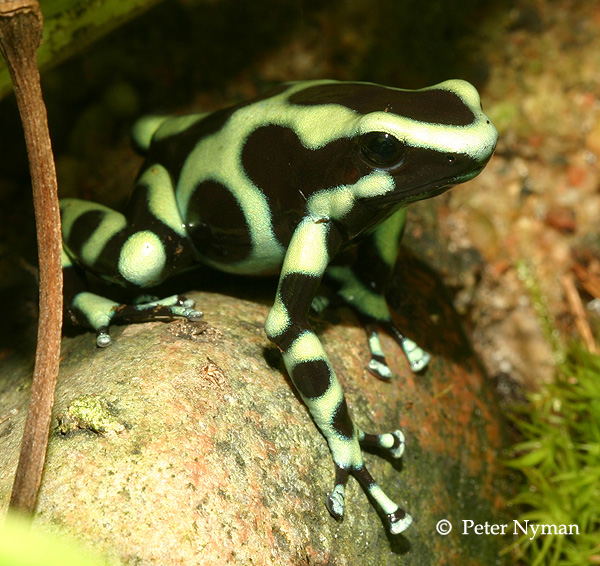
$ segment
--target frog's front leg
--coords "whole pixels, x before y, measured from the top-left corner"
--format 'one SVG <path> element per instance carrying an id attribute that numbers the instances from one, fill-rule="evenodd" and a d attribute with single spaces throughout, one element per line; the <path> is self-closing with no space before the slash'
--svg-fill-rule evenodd
<path id="1" fill-rule="evenodd" d="M 91 327 L 96 331 L 98 346 L 110 344 L 109 325 L 116 322 L 136 322 L 158 318 L 182 316 L 192 320 L 199 320 L 203 314 L 194 309 L 193 301 L 176 295 L 157 301 L 127 305 L 115 302 L 89 291 L 81 275 L 81 268 L 109 282 L 140 289 L 155 286 L 175 272 L 183 270 L 194 263 L 194 254 L 185 232 L 183 222 L 177 208 L 169 174 L 158 164 L 147 169 L 140 177 L 131 198 L 128 213 L 124 215 L 102 205 L 75 199 L 61 199 L 61 210 L 63 225 L 63 249 L 62 260 L 65 283 L 65 307 L 70 319 L 75 323 Z"/>
<path id="2" fill-rule="evenodd" d="M 386 329 L 401 347 L 407 358 L 412 371 L 417 372 L 422 371 L 430 361 L 431 355 L 421 348 L 412 340 L 404 335 L 394 324 L 384 294 L 384 288 L 395 265 L 406 217 L 405 209 L 401 209 L 381 224 L 358 245 L 357 258 L 353 265 L 331 265 L 327 271 L 327 277 L 335 281 L 339 296 L 355 310 L 366 330 L 371 357 L 367 367 L 376 376 L 385 380 L 391 379 L 392 375 L 382 348 L 379 333 L 379 327 Z"/>
<path id="3" fill-rule="evenodd" d="M 299 224 L 290 243 L 283 265 L 276 298 L 265 325 L 267 336 L 281 349 L 285 364 L 292 381 L 308 408 L 312 417 L 328 443 L 335 464 L 335 485 L 327 500 L 327 508 L 336 519 L 343 519 L 345 488 L 349 475 L 353 475 L 370 495 L 387 519 L 390 531 L 395 534 L 403 532 L 412 523 L 412 518 L 388 497 L 372 478 L 363 461 L 362 446 L 376 446 L 385 450 L 395 458 L 401 457 L 404 450 L 404 437 L 400 431 L 378 435 L 366 434 L 356 426 L 349 413 L 343 391 L 320 341 L 311 328 L 308 321 L 308 312 L 313 298 L 331 257 L 335 254 L 340 244 L 340 236 L 329 219 L 307 218 Z"/>

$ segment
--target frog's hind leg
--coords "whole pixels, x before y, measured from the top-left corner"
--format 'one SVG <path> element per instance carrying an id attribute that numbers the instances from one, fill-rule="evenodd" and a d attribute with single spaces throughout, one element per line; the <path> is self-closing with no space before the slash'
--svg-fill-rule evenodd
<path id="1" fill-rule="evenodd" d="M 392 376 L 379 336 L 379 327 L 386 329 L 401 347 L 413 372 L 423 371 L 432 356 L 403 334 L 394 324 L 384 294 L 384 289 L 395 265 L 405 221 L 405 210 L 400 210 L 384 222 L 360 243 L 357 250 L 357 258 L 353 265 L 330 265 L 325 276 L 336 283 L 338 296 L 355 310 L 366 330 L 371 357 L 367 367 L 371 373 L 383 380 L 389 380 Z"/>
<path id="2" fill-rule="evenodd" d="M 89 291 L 81 277 L 81 271 L 87 271 L 106 281 L 132 288 L 147 288 L 157 285 L 174 273 L 193 265 L 195 258 L 193 249 L 186 235 L 173 192 L 170 175 L 161 165 L 154 165 L 146 170 L 139 178 L 125 215 L 99 204 L 75 199 L 62 199 L 61 204 L 63 227 L 63 249 L 62 260 L 65 279 L 65 304 L 67 313 L 75 323 L 91 327 L 97 332 L 97 344 L 104 347 L 110 343 L 108 328 L 113 322 L 135 322 L 157 318 L 183 316 L 191 320 L 198 320 L 203 315 L 193 308 L 193 302 L 176 295 L 162 300 L 133 305 L 120 304 Z"/>

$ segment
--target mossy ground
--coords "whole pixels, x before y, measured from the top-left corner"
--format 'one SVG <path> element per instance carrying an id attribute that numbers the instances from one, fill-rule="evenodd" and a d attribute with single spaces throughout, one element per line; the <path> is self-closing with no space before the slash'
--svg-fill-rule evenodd
<path id="1" fill-rule="evenodd" d="M 577 525 L 579 534 L 550 534 L 539 536 L 522 535 L 509 549 L 514 555 L 530 566 L 580 566 L 590 564 L 600 564 L 600 454 L 600 356 L 589 353 L 578 346 L 572 346 L 559 369 L 554 382 L 528 397 L 528 401 L 516 414 L 514 422 L 522 437 L 520 442 L 514 446 L 508 466 L 522 474 L 523 480 L 520 490 L 513 503 L 521 512 L 518 520 L 547 525 Z"/>

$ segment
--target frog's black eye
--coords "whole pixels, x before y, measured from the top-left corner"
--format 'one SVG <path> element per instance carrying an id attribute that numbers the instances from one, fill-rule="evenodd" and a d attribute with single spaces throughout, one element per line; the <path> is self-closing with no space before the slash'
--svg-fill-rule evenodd
<path id="1" fill-rule="evenodd" d="M 360 137 L 360 148 L 362 155 L 367 162 L 378 167 L 389 167 L 400 164 L 404 159 L 405 152 L 404 146 L 400 141 L 390 134 L 382 132 L 369 132 Z"/>

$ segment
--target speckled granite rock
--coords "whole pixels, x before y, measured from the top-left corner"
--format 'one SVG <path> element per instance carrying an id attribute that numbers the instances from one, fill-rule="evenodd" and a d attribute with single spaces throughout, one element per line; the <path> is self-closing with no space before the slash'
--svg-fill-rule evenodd
<path id="1" fill-rule="evenodd" d="M 348 485 L 346 518 L 340 525 L 329 516 L 323 500 L 333 484 L 333 469 L 327 447 L 291 386 L 277 351 L 267 342 L 262 326 L 269 308 L 263 304 L 215 294 L 191 294 L 207 317 L 205 323 L 148 323 L 115 330 L 115 344 L 98 350 L 90 333 L 65 339 L 55 414 L 70 426 L 53 432 L 37 512 L 37 521 L 51 529 L 63 527 L 121 564 L 152 565 L 369 565 L 496 564 L 500 541 L 490 536 L 464 536 L 458 533 L 461 519 L 500 522 L 503 499 L 499 454 L 503 436 L 501 420 L 492 393 L 438 290 L 422 280 L 416 283 L 426 292 L 431 320 L 423 322 L 423 344 L 435 353 L 430 369 L 423 375 L 412 375 L 393 340 L 383 337 L 396 378 L 390 383 L 379 382 L 363 368 L 368 360 L 364 334 L 351 314 L 343 309 L 314 324 L 346 390 L 353 415 L 365 430 L 383 431 L 401 426 L 407 437 L 407 452 L 399 464 L 367 454 L 370 470 L 387 492 L 416 518 L 404 535 L 392 538 L 354 479 Z M 25 413 L 28 371 L 14 371 L 1 364 L 0 414 L 8 416 L 0 424 L 0 503 L 7 505 Z M 440 519 L 449 519 L 455 528 L 450 536 L 437 535 L 435 528 Z"/>

